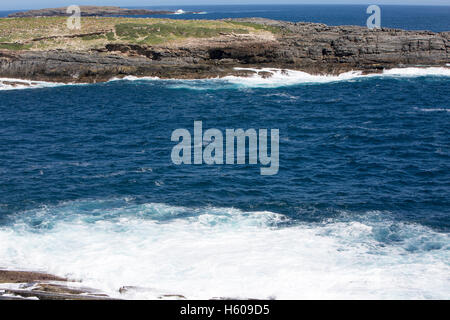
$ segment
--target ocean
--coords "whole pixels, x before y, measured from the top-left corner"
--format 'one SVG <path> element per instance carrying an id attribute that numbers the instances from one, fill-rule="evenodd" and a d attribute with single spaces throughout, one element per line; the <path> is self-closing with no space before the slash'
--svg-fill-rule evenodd
<path id="1" fill-rule="evenodd" d="M 398 299 L 450 299 L 450 70 L 446 68 L 408 68 L 390 70 L 378 75 L 365 75 L 355 72 L 334 76 L 312 76 L 302 72 L 271 70 L 273 77 L 228 78 L 205 80 L 165 80 L 129 77 L 104 83 L 72 85 L 40 83 L 31 88 L 3 85 L 0 90 L 0 268 L 43 271 L 84 281 L 83 285 L 100 289 L 115 297 L 153 299 L 161 293 L 181 294 L 189 298 L 206 299 L 215 297 L 297 299 L 303 298 Z M 194 121 L 202 121 L 204 129 L 279 129 L 279 173 L 271 176 L 260 175 L 260 165 L 175 165 L 171 160 L 173 130 L 183 128 L 193 132 Z M 364 24 L 365 11 L 356 10 L 357 6 L 336 6 L 222 7 L 197 7 L 207 19 L 242 16 L 256 16 L 295 21 L 306 20 L 335 24 Z M 450 7 L 387 7 L 383 24 L 409 29 L 449 30 Z M 118 290 L 124 285 L 140 288 L 121 296 Z M 400 14 L 397 20 L 389 10 Z"/>

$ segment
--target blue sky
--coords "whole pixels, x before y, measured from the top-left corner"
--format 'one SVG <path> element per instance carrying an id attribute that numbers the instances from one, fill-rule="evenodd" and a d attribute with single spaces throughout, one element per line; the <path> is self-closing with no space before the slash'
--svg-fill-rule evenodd
<path id="1" fill-rule="evenodd" d="M 103 5 L 128 6 L 176 5 L 181 7 L 184 5 L 193 5 L 202 4 L 206 5 L 219 4 L 293 4 L 301 4 L 305 3 L 314 4 L 324 3 L 331 4 L 395 4 L 418 5 L 450 5 L 450 0 L 362 0 L 339 0 L 335 1 L 331 0 L 271 0 L 68 0 L 16 0 L 12 1 L 0 0 L 0 10 L 14 10 L 43 8 L 67 6 L 73 4 L 83 5 L 87 4 L 92 5 Z"/>

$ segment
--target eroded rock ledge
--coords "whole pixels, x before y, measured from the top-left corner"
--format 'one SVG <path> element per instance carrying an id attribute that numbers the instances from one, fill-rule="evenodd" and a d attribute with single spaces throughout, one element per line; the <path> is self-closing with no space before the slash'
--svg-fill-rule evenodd
<path id="1" fill-rule="evenodd" d="M 24 300 L 28 299 L 51 300 L 112 300 L 105 294 L 100 293 L 95 290 L 73 285 L 75 284 L 67 279 L 48 274 L 36 272 L 18 271 L 0 270 L 0 300 Z"/>
<path id="2" fill-rule="evenodd" d="M 25 271 L 0 270 L 0 300 L 76 300 L 119 300 L 109 296 L 101 291 L 85 287 L 79 282 L 45 273 Z M 116 297 L 128 299 L 133 299 L 137 296 L 146 296 L 161 300 L 186 300 L 186 297 L 182 295 L 152 288 L 129 286 L 124 286 L 117 290 Z M 216 299 L 228 299 L 226 298 L 213 298 Z"/>
<path id="3" fill-rule="evenodd" d="M 450 32 L 435 33 L 426 31 L 408 31 L 392 29 L 370 30 L 364 27 L 350 26 L 340 26 L 336 27 L 313 23 L 294 23 L 255 18 L 232 20 L 237 22 L 252 23 L 280 28 L 286 32 L 270 34 L 225 34 L 218 37 L 205 39 L 190 39 L 180 42 L 150 46 L 144 45 L 111 43 L 103 47 L 84 51 L 53 50 L 49 51 L 26 51 L 0 50 L 0 77 L 4 77 L 69 83 L 106 81 L 114 77 L 120 77 L 128 75 L 143 76 L 156 76 L 162 78 L 206 78 L 230 75 L 248 75 L 245 71 L 236 71 L 235 67 L 260 68 L 267 67 L 298 70 L 313 74 L 337 74 L 353 70 L 360 70 L 366 73 L 375 73 L 387 68 L 419 66 L 447 66 L 450 62 Z"/>

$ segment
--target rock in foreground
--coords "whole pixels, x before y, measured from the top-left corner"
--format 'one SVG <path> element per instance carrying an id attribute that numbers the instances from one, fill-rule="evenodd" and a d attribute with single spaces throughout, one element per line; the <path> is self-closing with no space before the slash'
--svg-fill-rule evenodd
<path id="1" fill-rule="evenodd" d="M 92 289 L 76 286 L 66 279 L 48 274 L 36 272 L 16 271 L 0 270 L 0 300 L 24 300 L 28 299 L 49 300 L 112 300 L 106 294 L 99 293 Z"/>

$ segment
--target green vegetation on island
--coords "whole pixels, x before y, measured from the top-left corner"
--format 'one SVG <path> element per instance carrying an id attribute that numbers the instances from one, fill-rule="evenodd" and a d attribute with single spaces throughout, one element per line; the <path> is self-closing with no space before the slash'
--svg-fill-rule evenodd
<path id="1" fill-rule="evenodd" d="M 116 43 L 146 45 L 159 45 L 194 38 L 213 38 L 223 35 L 239 35 L 261 33 L 281 33 L 281 28 L 261 25 L 254 23 L 230 21 L 188 20 L 112 17 L 82 17 L 80 30 L 72 30 L 67 27 L 67 17 L 40 17 L 38 18 L 0 18 L 0 49 L 17 50 L 51 50 L 55 49 L 76 50 L 86 50 L 104 47 L 108 43 Z"/>

